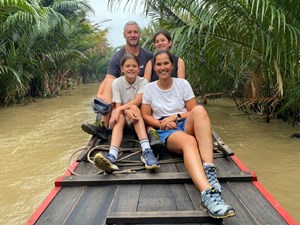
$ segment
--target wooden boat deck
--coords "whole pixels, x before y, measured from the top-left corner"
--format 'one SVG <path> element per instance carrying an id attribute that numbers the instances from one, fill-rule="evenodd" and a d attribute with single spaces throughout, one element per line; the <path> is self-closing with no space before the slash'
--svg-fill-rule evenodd
<path id="1" fill-rule="evenodd" d="M 208 216 L 201 206 L 200 194 L 192 182 L 184 167 L 182 160 L 177 158 L 176 162 L 170 163 L 162 163 L 175 157 L 166 154 L 160 157 L 161 168 L 155 171 L 139 170 L 132 174 L 94 175 L 98 169 L 87 160 L 87 154 L 98 142 L 97 138 L 93 137 L 72 166 L 73 170 L 81 176 L 72 175 L 68 172 L 56 180 L 54 189 L 29 220 L 26 224 L 81 224 L 169 224 L 213 224 L 217 223 L 230 225 L 253 224 L 297 224 L 279 204 L 269 195 L 258 181 L 254 173 L 247 170 L 229 148 L 222 141 L 214 132 L 215 148 L 214 158 L 217 169 L 218 178 L 222 186 L 222 198 L 235 209 L 237 216 L 225 219 L 214 219 Z M 127 142 L 122 147 L 130 149 L 136 147 L 136 143 Z M 119 166 L 121 170 L 136 167 L 127 164 Z M 138 159 L 139 155 L 133 155 L 130 160 Z"/>

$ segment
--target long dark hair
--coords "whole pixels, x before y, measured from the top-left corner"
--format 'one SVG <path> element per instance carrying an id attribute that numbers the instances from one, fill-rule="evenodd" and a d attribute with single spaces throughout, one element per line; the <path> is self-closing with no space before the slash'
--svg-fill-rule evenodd
<path id="1" fill-rule="evenodd" d="M 171 41 L 172 40 L 171 35 L 168 31 L 164 30 L 159 30 L 161 31 L 156 32 L 153 37 L 152 41 L 153 41 L 155 44 L 156 38 L 159 34 L 163 34 L 168 40 L 169 41 Z"/>
<path id="2" fill-rule="evenodd" d="M 167 50 L 161 50 L 157 52 L 156 52 L 153 59 L 153 65 L 155 65 L 157 56 L 158 56 L 165 53 L 167 54 L 170 61 L 171 61 L 172 65 L 174 64 L 173 59 L 171 53 Z"/>

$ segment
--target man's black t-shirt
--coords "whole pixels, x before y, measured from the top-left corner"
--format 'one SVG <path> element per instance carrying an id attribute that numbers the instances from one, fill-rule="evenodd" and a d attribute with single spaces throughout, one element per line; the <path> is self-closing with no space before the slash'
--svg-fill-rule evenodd
<path id="1" fill-rule="evenodd" d="M 122 57 L 126 54 L 125 47 L 123 47 L 117 52 L 115 54 L 110 61 L 107 73 L 108 74 L 115 76 L 117 78 L 121 76 L 121 61 Z M 144 76 L 144 72 L 147 62 L 152 59 L 153 55 L 150 51 L 147 50 L 140 47 L 139 55 L 137 56 L 139 61 L 140 66 L 140 70 L 138 75 L 142 77 Z"/>

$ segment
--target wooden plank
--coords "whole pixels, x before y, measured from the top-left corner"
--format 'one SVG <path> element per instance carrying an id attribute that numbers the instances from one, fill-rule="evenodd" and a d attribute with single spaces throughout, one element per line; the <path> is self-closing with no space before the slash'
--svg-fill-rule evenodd
<path id="1" fill-rule="evenodd" d="M 214 163 L 216 166 L 217 177 L 220 174 L 227 172 L 227 173 L 236 174 L 240 174 L 242 172 L 241 170 L 231 158 L 232 157 L 224 157 L 220 158 L 216 158 L 214 159 Z"/>
<path id="2" fill-rule="evenodd" d="M 199 190 L 198 190 L 194 184 L 184 184 L 185 187 L 188 194 L 195 209 L 199 211 L 203 210 L 203 207 L 200 205 L 202 205 L 201 200 L 201 194 Z"/>
<path id="3" fill-rule="evenodd" d="M 170 185 L 164 184 L 148 184 L 146 185 L 142 185 L 142 187 L 141 191 L 137 208 L 136 212 L 137 211 L 145 212 L 146 211 L 175 211 L 177 210 L 175 202 L 174 197 L 171 191 Z"/>
<path id="4" fill-rule="evenodd" d="M 55 224 L 63 224 L 63 222 L 66 218 L 82 194 L 85 190 L 84 187 L 66 187 L 62 189 L 61 189 L 51 203 L 46 209 L 41 216 L 34 225 Z"/>
<path id="5" fill-rule="evenodd" d="M 215 131 L 214 130 L 212 131 L 213 141 L 216 141 L 217 142 L 219 147 L 217 148 L 222 151 L 225 155 L 230 156 L 234 155 L 234 153 L 223 141 Z"/>
<path id="6" fill-rule="evenodd" d="M 112 201 L 113 201 L 118 187 L 113 185 L 109 186 L 99 187 L 87 187 L 87 190 L 83 194 L 69 215 L 66 219 L 63 224 L 66 225 L 80 225 L 87 224 L 91 225 L 96 224 L 98 225 L 105 224 L 106 216 L 110 209 Z"/>
<path id="7" fill-rule="evenodd" d="M 180 184 L 171 184 L 170 186 L 170 190 L 173 196 L 175 204 L 176 204 L 176 209 L 180 211 L 194 211 L 195 209 L 195 208 L 187 191 L 184 185 Z"/>
<path id="8" fill-rule="evenodd" d="M 247 183 L 242 182 L 240 183 L 229 183 L 230 188 L 235 194 L 234 198 L 239 200 L 244 206 L 243 212 L 252 216 L 256 222 L 251 224 L 283 224 L 281 225 L 287 224 L 286 222 L 277 212 L 272 206 L 259 191 L 254 185 L 250 185 Z M 227 192 L 224 196 L 224 200 L 229 196 Z"/>
<path id="9" fill-rule="evenodd" d="M 153 209 L 153 205 L 151 204 L 143 197 L 140 198 L 141 194 L 141 185 L 123 185 L 118 187 L 119 189 L 112 206 L 110 212 L 135 212 L 138 210 L 145 209 L 141 211 L 149 211 L 149 208 Z M 172 199 L 174 199 L 174 202 L 171 202 L 171 206 L 175 204 L 177 210 L 183 210 L 187 211 L 191 210 L 191 211 L 195 209 L 192 204 L 190 198 L 185 189 L 183 185 L 176 184 L 170 185 L 170 189 L 164 185 L 163 192 L 167 192 L 171 191 L 172 195 Z M 161 200 L 162 202 L 160 187 L 158 191 L 159 192 L 159 196 L 154 192 L 153 194 L 153 185 L 149 185 L 152 187 L 149 187 L 146 191 L 144 187 L 144 193 L 148 192 L 147 196 L 152 199 L 151 200 L 153 204 L 153 195 L 156 196 L 157 201 L 161 208 Z M 154 210 L 157 211 L 159 207 L 155 207 Z M 136 208 L 139 203 L 139 209 Z M 169 205 L 164 204 L 165 207 Z M 165 211 L 166 209 L 162 210 Z M 188 223 L 183 223 L 186 224 Z"/>
<path id="10" fill-rule="evenodd" d="M 150 211 L 191 211 L 195 210 L 190 198 L 183 184 L 157 185 L 150 185 L 146 184 L 148 185 L 143 185 L 141 191 L 138 203 L 137 211 L 143 211 L 141 212 Z"/>
<path id="11" fill-rule="evenodd" d="M 208 216 L 206 212 L 198 211 L 161 211 L 159 212 L 134 212 L 130 213 L 126 212 L 110 212 L 106 219 L 106 224 L 117 224 L 119 223 L 124 224 L 129 223 L 134 224 L 138 223 L 143 224 L 168 223 L 174 224 L 181 223 L 197 223 L 195 222 L 201 223 L 205 222 L 214 223 L 219 223 L 223 221 L 220 219 L 214 219 Z"/>
<path id="12" fill-rule="evenodd" d="M 78 186 L 78 185 L 82 186 L 86 185 L 90 186 L 97 185 L 127 184 L 174 184 L 191 183 L 192 181 L 190 177 L 187 173 L 182 172 L 178 173 L 149 173 L 127 174 L 103 175 L 93 175 L 71 176 L 63 176 L 58 178 L 55 183 L 56 186 Z M 247 172 L 242 173 L 244 174 L 239 174 L 235 175 L 225 172 L 223 174 L 219 175 L 218 180 L 221 182 L 225 182 L 232 181 L 237 182 L 252 181 L 252 175 Z"/>
<path id="13" fill-rule="evenodd" d="M 125 185 L 119 186 L 119 189 L 116 196 L 114 200 L 110 211 L 113 212 L 134 212 L 136 211 L 139 199 L 141 187 L 141 185 L 136 185 L 134 184 L 132 185 L 128 184 L 130 185 Z"/>

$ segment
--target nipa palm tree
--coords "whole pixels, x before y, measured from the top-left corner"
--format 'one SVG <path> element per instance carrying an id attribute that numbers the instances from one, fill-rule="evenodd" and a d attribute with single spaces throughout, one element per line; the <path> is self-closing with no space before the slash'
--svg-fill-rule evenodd
<path id="1" fill-rule="evenodd" d="M 195 90 L 199 90 L 198 95 L 213 92 L 240 93 L 241 103 L 242 108 L 249 109 L 258 105 L 259 112 L 270 119 L 275 110 L 291 110 L 297 114 L 300 110 L 299 80 L 300 76 L 299 70 L 300 30 L 300 6 L 297 0 L 282 1 L 278 0 L 201 0 L 197 1 L 185 0 L 146 0 L 142 3 L 136 0 L 125 0 L 127 7 L 132 7 L 143 3 L 145 14 L 152 19 L 156 27 L 167 29 L 173 34 L 174 44 L 172 51 L 181 56 L 186 62 L 188 78 L 191 82 Z M 117 6 L 121 1 L 109 0 L 110 7 Z"/>

